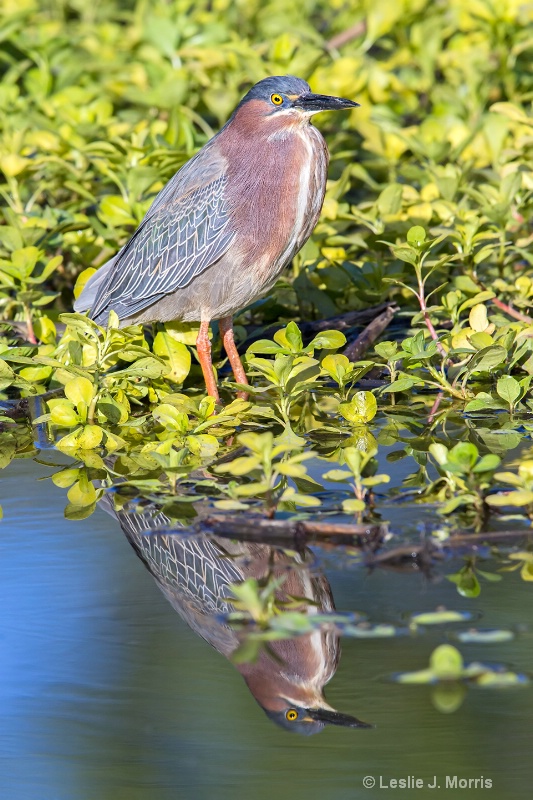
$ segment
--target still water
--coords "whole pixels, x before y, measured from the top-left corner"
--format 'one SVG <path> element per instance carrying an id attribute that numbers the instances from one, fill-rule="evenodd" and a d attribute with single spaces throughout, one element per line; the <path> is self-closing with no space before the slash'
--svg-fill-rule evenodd
<path id="1" fill-rule="evenodd" d="M 0 531 L 0 600 L 2 615 L 0 666 L 0 797 L 4 800 L 154 800 L 255 797 L 266 800 L 300 800 L 406 797 L 530 798 L 533 773 L 531 765 L 533 694 L 531 687 L 500 690 L 469 689 L 459 709 L 446 715 L 433 707 L 431 687 L 399 685 L 385 680 L 392 672 L 423 669 L 436 645 L 446 642 L 455 626 L 429 628 L 419 635 L 385 639 L 342 639 L 340 658 L 335 672 L 336 648 L 322 676 L 334 673 L 325 690 L 330 706 L 375 726 L 367 729 L 328 725 L 315 736 L 299 736 L 284 729 L 265 714 L 240 673 L 222 653 L 232 648 L 220 627 L 203 632 L 213 648 L 181 618 L 183 603 L 159 574 L 160 587 L 143 564 L 116 519 L 100 508 L 89 519 L 74 523 L 63 519 L 65 494 L 44 478 L 52 471 L 27 459 L 11 464 L 2 479 L 3 520 Z M 499 583 L 484 582 L 481 595 L 472 601 L 461 597 L 442 573 L 456 571 L 463 562 L 446 564 L 432 580 L 414 572 L 370 571 L 340 553 L 315 548 L 307 557 L 314 569 L 303 576 L 340 610 L 364 612 L 372 623 L 403 624 L 406 613 L 444 607 L 479 612 L 479 627 L 512 629 L 518 634 L 506 644 L 459 644 L 466 661 L 502 662 L 526 674 L 532 667 L 531 588 L 515 571 Z M 446 777 L 453 788 L 455 779 L 478 779 L 478 789 L 446 788 Z M 188 607 L 189 623 L 201 627 L 194 608 Z M 394 788 L 393 781 L 404 779 L 412 788 Z M 499 566 L 486 560 L 482 568 L 495 572 Z M 203 600 L 212 602 L 213 584 Z"/>

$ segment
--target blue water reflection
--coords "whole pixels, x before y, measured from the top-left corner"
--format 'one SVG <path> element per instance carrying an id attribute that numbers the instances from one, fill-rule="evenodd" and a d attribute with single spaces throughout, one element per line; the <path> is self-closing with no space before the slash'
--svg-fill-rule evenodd
<path id="1" fill-rule="evenodd" d="M 393 671 L 419 669 L 445 634 L 436 629 L 417 639 L 343 640 L 341 662 L 327 692 L 330 704 L 377 725 L 372 731 L 330 727 L 317 737 L 297 738 L 274 726 L 261 712 L 235 668 L 187 627 L 161 593 L 113 519 L 100 510 L 84 522 L 74 523 L 63 519 L 64 493 L 49 482 L 35 480 L 51 471 L 27 461 L 15 461 L 2 480 L 1 567 L 0 742 L 2 758 L 0 796 L 9 800 L 49 800 L 211 798 L 255 797 L 268 799 L 371 798 L 381 790 L 364 789 L 363 777 L 384 775 L 384 780 L 412 775 L 432 783 L 433 776 L 490 777 L 493 790 L 470 789 L 468 798 L 529 798 L 532 701 L 531 690 L 496 692 L 471 691 L 456 714 L 444 715 L 432 708 L 428 689 L 383 683 L 378 678 Z M 429 584 L 421 577 L 377 571 L 368 576 L 360 567 L 347 570 L 328 557 L 328 575 L 337 608 L 359 610 L 380 621 L 398 621 L 403 612 L 436 607 L 442 603 L 453 609 L 466 606 L 447 580 Z M 507 627 L 531 622 L 530 588 L 513 573 L 503 585 L 485 584 L 481 596 L 468 604 L 482 612 L 484 626 Z M 527 672 L 533 661 L 532 638 L 526 634 L 491 651 L 481 645 L 460 645 L 467 659 L 504 660 Z M 424 789 L 386 791 L 396 797 L 449 797 L 451 791 Z"/>

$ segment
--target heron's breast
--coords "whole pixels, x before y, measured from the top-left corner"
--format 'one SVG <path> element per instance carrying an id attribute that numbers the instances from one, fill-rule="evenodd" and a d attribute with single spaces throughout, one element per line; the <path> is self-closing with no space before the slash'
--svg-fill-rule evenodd
<path id="1" fill-rule="evenodd" d="M 327 148 L 319 132 L 310 126 L 296 126 L 291 130 L 280 130 L 258 138 L 251 147 L 248 141 L 239 150 L 228 153 L 229 198 L 232 209 L 232 216 L 237 235 L 234 245 L 235 254 L 244 269 L 254 269 L 262 282 L 278 273 L 307 240 L 317 222 L 324 198 L 328 160 Z"/>

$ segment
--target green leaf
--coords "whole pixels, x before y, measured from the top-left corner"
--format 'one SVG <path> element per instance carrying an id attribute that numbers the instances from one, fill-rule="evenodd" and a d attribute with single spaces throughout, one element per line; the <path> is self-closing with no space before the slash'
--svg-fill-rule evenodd
<path id="1" fill-rule="evenodd" d="M 339 413 L 347 420 L 356 424 L 366 423 L 372 420 L 377 412 L 377 402 L 375 397 L 371 392 L 365 391 L 356 392 L 349 403 L 341 403 L 339 406 Z"/>
<path id="2" fill-rule="evenodd" d="M 187 436 L 185 442 L 190 452 L 203 459 L 209 459 L 215 456 L 219 448 L 219 442 L 217 438 L 210 434 L 197 434 L 193 435 Z"/>
<path id="3" fill-rule="evenodd" d="M 98 338 L 100 331 L 101 330 L 97 324 L 84 315 L 76 313 L 62 313 L 59 318 L 68 328 L 90 338 Z"/>
<path id="4" fill-rule="evenodd" d="M 106 195 L 100 202 L 100 214 L 103 219 L 112 226 L 137 225 L 137 220 L 132 215 L 130 206 L 120 195 Z"/>
<path id="5" fill-rule="evenodd" d="M 350 471 L 341 469 L 334 469 L 330 470 L 322 475 L 322 478 L 327 481 L 343 481 L 350 480 L 354 477 Z"/>
<path id="6" fill-rule="evenodd" d="M 393 341 L 385 341 L 375 345 L 374 349 L 376 353 L 387 361 L 393 360 L 398 350 L 398 346 L 397 342 Z"/>
<path id="7" fill-rule="evenodd" d="M 52 481 L 57 487 L 62 488 L 67 488 L 71 486 L 74 482 L 78 480 L 79 473 L 79 469 L 75 468 L 68 469 L 64 469 L 59 472 L 52 475 Z"/>
<path id="8" fill-rule="evenodd" d="M 476 372 L 489 372 L 504 363 L 507 358 L 507 349 L 498 345 L 493 345 L 485 348 L 475 353 L 467 364 L 466 369 L 468 374 Z"/>
<path id="9" fill-rule="evenodd" d="M 382 191 L 377 199 L 376 204 L 380 214 L 385 215 L 397 214 L 401 208 L 403 187 L 397 183 L 391 183 Z"/>
<path id="10" fill-rule="evenodd" d="M 429 446 L 428 450 L 439 466 L 444 467 L 448 460 L 448 456 L 449 452 L 447 447 L 443 444 L 436 442 L 432 442 Z"/>
<path id="11" fill-rule="evenodd" d="M 446 575 L 446 578 L 457 585 L 457 590 L 462 596 L 472 598 L 479 596 L 481 589 L 479 582 L 473 570 L 469 568 L 465 568 L 458 573 Z"/>
<path id="12" fill-rule="evenodd" d="M 159 331 L 155 337 L 153 347 L 154 353 L 165 361 L 170 368 L 168 372 L 164 373 L 164 377 L 177 383 L 182 383 L 189 373 L 191 364 L 191 354 L 187 346 L 175 340 L 170 334 L 165 331 Z"/>
<path id="13" fill-rule="evenodd" d="M 450 680 L 459 679 L 462 675 L 464 664 L 461 653 L 452 645 L 444 644 L 436 648 L 431 655 L 430 660 L 430 668 L 435 676 L 440 680 Z"/>
<path id="14" fill-rule="evenodd" d="M 418 262 L 418 256 L 417 251 L 410 247 L 400 246 L 394 246 L 391 248 L 395 257 L 402 261 L 412 264 L 414 267 Z"/>
<path id="15" fill-rule="evenodd" d="M 348 358 L 340 354 L 331 355 L 331 354 L 325 357 L 321 362 L 322 369 L 334 380 L 341 385 L 345 375 L 350 369 L 350 362 Z"/>
<path id="16" fill-rule="evenodd" d="M 84 270 L 79 274 L 74 287 L 74 296 L 76 300 L 81 294 L 85 286 L 89 279 L 95 274 L 97 270 L 93 268 L 89 267 Z"/>
<path id="17" fill-rule="evenodd" d="M 476 474 L 489 471 L 492 471 L 498 468 L 501 462 L 500 457 L 494 454 L 486 454 L 477 463 L 471 471 Z"/>
<path id="18" fill-rule="evenodd" d="M 77 442 L 78 446 L 82 449 L 89 450 L 96 448 L 101 444 L 104 432 L 100 426 L 96 425 L 85 425 L 81 433 L 79 434 Z"/>
<path id="19" fill-rule="evenodd" d="M 470 412 L 488 410 L 495 410 L 504 409 L 503 405 L 489 394 L 485 392 L 478 392 L 475 398 L 466 404 L 465 408 L 465 412 L 469 413 Z"/>
<path id="20" fill-rule="evenodd" d="M 244 456 L 242 457 L 237 457 L 231 462 L 219 465 L 215 468 L 217 472 L 226 472 L 235 476 L 242 476 L 250 474 L 253 470 L 258 468 L 261 463 L 258 457 L 252 456 Z"/>
<path id="21" fill-rule="evenodd" d="M 20 232 L 16 227 L 3 225 L 4 226 L 0 226 L 0 242 L 6 250 L 11 251 L 23 248 L 23 240 Z"/>
<path id="22" fill-rule="evenodd" d="M 407 240 L 410 245 L 417 248 L 421 248 L 424 243 L 426 239 L 426 233 L 423 227 L 419 226 L 414 226 L 409 229 L 407 236 Z"/>
<path id="23" fill-rule="evenodd" d="M 365 501 L 354 498 L 343 500 L 342 505 L 343 511 L 350 514 L 364 511 L 366 507 Z"/>
<path id="24" fill-rule="evenodd" d="M 165 330 L 171 337 L 177 341 L 187 345 L 195 346 L 197 340 L 199 329 L 199 323 L 187 323 L 175 321 L 165 323 Z"/>
<path id="25" fill-rule="evenodd" d="M 382 393 L 399 392 L 406 391 L 412 388 L 420 382 L 414 379 L 408 377 L 404 377 L 391 382 L 388 386 L 386 386 L 382 389 Z"/>
<path id="26" fill-rule="evenodd" d="M 128 377 L 140 377 L 150 379 L 156 379 L 162 376 L 167 371 L 167 366 L 161 361 L 152 357 L 144 357 L 146 358 L 141 358 L 129 365 L 126 369 L 118 371 L 113 374 L 117 375 L 122 374 Z"/>
<path id="27" fill-rule="evenodd" d="M 471 613 L 467 612 L 444 609 L 430 612 L 423 612 L 411 615 L 410 620 L 419 625 L 435 625 L 469 621 L 472 617 Z"/>
<path id="28" fill-rule="evenodd" d="M 67 401 L 58 401 L 51 409 L 51 422 L 56 425 L 62 427 L 72 427 L 76 425 L 80 422 L 80 418 L 78 414 L 71 403 Z"/>
<path id="29" fill-rule="evenodd" d="M 491 495 L 486 498 L 486 503 L 491 506 L 500 507 L 508 506 L 517 507 L 523 507 L 531 505 L 533 502 L 533 491 L 525 489 Z"/>
<path id="30" fill-rule="evenodd" d="M 503 376 L 498 379 L 496 389 L 498 394 L 510 407 L 514 407 L 515 402 L 519 399 L 521 392 L 521 387 L 518 381 L 511 376 L 507 375 L 508 376 Z"/>
<path id="31" fill-rule="evenodd" d="M 96 492 L 92 482 L 86 482 L 83 487 L 80 481 L 76 481 L 68 491 L 67 496 L 70 503 L 75 506 L 88 506 L 93 504 L 96 500 Z"/>
<path id="32" fill-rule="evenodd" d="M 448 452 L 448 461 L 444 468 L 457 467 L 463 472 L 467 472 L 471 470 L 477 461 L 479 453 L 477 448 L 474 444 L 467 442 L 459 442 Z"/>
<path id="33" fill-rule="evenodd" d="M 314 337 L 307 349 L 311 350 L 320 349 L 337 349 L 344 346 L 346 343 L 346 337 L 342 332 L 334 330 L 328 330 L 320 333 Z"/>
<path id="34" fill-rule="evenodd" d="M 270 340 L 264 339 L 260 339 L 250 345 L 247 349 L 247 354 L 252 354 L 256 353 L 265 354 L 275 354 L 282 351 L 284 348 L 279 344 Z"/>
<path id="35" fill-rule="evenodd" d="M 11 257 L 13 264 L 21 275 L 24 277 L 30 276 L 38 261 L 40 256 L 40 252 L 37 247 L 30 246 L 13 251 Z"/>
<path id="36" fill-rule="evenodd" d="M 96 502 L 86 505 L 80 505 L 69 503 L 66 507 L 64 513 L 65 518 L 73 521 L 77 521 L 85 519 L 92 515 L 96 508 Z"/>
<path id="37" fill-rule="evenodd" d="M 89 379 L 82 377 L 78 377 L 71 380 L 65 385 L 65 396 L 71 401 L 75 407 L 79 407 L 81 403 L 84 403 L 87 408 L 90 405 L 96 392 L 94 385 Z"/>

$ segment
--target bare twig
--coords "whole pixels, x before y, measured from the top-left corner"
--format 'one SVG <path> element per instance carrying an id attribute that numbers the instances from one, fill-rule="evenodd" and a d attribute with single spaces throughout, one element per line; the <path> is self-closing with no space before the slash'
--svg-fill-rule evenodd
<path id="1" fill-rule="evenodd" d="M 323 331 L 332 330 L 346 331 L 356 327 L 361 327 L 366 325 L 390 306 L 389 302 L 365 309 L 352 311 L 333 317 L 317 320 L 302 320 L 297 323 L 304 339 L 311 337 Z M 245 349 L 253 342 L 260 338 L 270 338 L 280 327 L 279 323 L 265 328 L 261 326 L 247 326 L 248 335 L 245 341 L 238 348 Z"/>
<path id="2" fill-rule="evenodd" d="M 381 314 L 371 321 L 355 340 L 344 349 L 343 353 L 350 361 L 358 361 L 362 356 L 388 326 L 392 320 L 398 307 L 390 304 Z"/>
<path id="3" fill-rule="evenodd" d="M 310 539 L 317 539 L 341 542 L 346 545 L 355 543 L 359 546 L 379 546 L 388 533 L 387 524 L 353 524 L 304 520 L 278 519 L 269 519 L 255 515 L 238 515 L 211 514 L 199 521 L 198 526 L 202 532 L 209 532 L 219 536 L 246 539 L 257 541 L 282 541 L 286 544 L 290 542 L 304 542 Z"/>
<path id="4" fill-rule="evenodd" d="M 333 36 L 325 45 L 330 49 L 339 49 L 346 44 L 354 39 L 358 38 L 366 33 L 366 21 L 361 20 L 349 28 Z"/>

